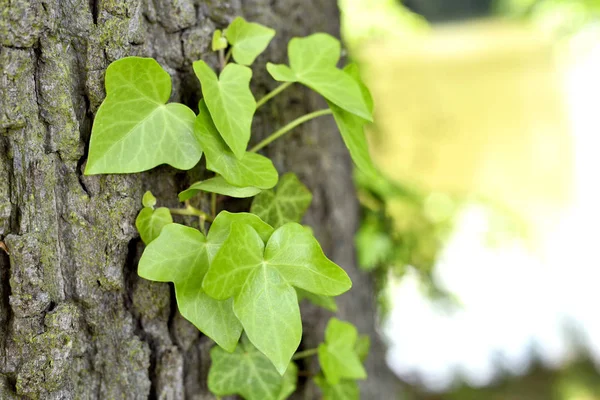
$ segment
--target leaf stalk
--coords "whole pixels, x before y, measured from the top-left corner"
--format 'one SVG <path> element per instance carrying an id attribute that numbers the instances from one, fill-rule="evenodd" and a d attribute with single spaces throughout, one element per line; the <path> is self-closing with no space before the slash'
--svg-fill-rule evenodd
<path id="1" fill-rule="evenodd" d="M 301 124 L 318 117 L 332 114 L 332 111 L 329 109 L 323 109 L 305 115 L 298 118 L 292 121 L 269 136 L 260 142 L 248 151 L 252 152 L 256 152 L 260 150 L 269 144 Z"/>
<path id="2" fill-rule="evenodd" d="M 292 360 L 296 360 L 309 357 L 317 354 L 318 353 L 318 349 L 316 348 L 312 348 L 314 349 L 310 349 L 295 353 L 293 357 L 292 356 Z"/>
<path id="3" fill-rule="evenodd" d="M 293 82 L 286 82 L 278 86 L 273 90 L 257 101 L 256 105 L 256 109 L 260 108 L 263 105 L 271 99 L 280 93 L 288 87 L 292 85 Z"/>

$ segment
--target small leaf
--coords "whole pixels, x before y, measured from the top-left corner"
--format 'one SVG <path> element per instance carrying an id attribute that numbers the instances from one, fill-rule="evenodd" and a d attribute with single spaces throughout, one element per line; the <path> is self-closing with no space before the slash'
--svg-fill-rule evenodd
<path id="1" fill-rule="evenodd" d="M 261 189 L 254 187 L 240 187 L 229 184 L 223 177 L 219 176 L 195 183 L 187 189 L 179 194 L 179 200 L 182 202 L 191 198 L 201 191 L 209 192 L 237 198 L 245 198 L 254 196 L 262 191 Z"/>
<path id="2" fill-rule="evenodd" d="M 153 58 L 127 57 L 114 62 L 107 68 L 105 82 L 107 96 L 97 112 L 92 129 L 89 154 L 85 170 L 86 175 L 106 173 L 132 173 L 144 171 L 165 163 L 179 169 L 188 170 L 195 166 L 201 158 L 202 149 L 194 133 L 194 112 L 185 105 L 174 103 L 165 104 L 171 95 L 171 78 Z"/>
<path id="3" fill-rule="evenodd" d="M 299 302 L 305 299 L 309 300 L 312 303 L 318 306 L 333 312 L 337 312 L 337 305 L 334 298 L 332 297 L 314 294 L 309 292 L 302 289 L 296 288 L 297 293 Z"/>
<path id="4" fill-rule="evenodd" d="M 201 84 L 203 96 L 214 123 L 222 138 L 239 160 L 245 155 L 246 149 L 250 136 L 252 119 L 256 108 L 256 103 L 249 87 L 252 71 L 247 67 L 235 64 L 228 64 L 223 70 L 219 78 L 215 73 L 203 60 L 193 62 L 193 69 Z"/>
<path id="5" fill-rule="evenodd" d="M 146 191 L 143 196 L 142 199 L 142 203 L 144 207 L 154 208 L 154 205 L 155 207 L 157 201 L 155 197 L 151 192 L 152 191 Z"/>
<path id="6" fill-rule="evenodd" d="M 277 172 L 271 161 L 267 158 L 255 153 L 246 152 L 242 158 L 238 160 L 219 135 L 215 127 L 210 114 L 204 101 L 202 99 L 199 104 L 199 114 L 196 120 L 195 126 L 200 142 L 205 146 L 207 165 L 208 169 L 222 175 L 227 182 L 235 186 L 242 187 L 254 187 L 262 189 L 269 189 L 276 185 L 278 178 Z"/>
<path id="7" fill-rule="evenodd" d="M 290 363 L 284 375 L 280 375 L 269 360 L 244 337 L 233 353 L 228 353 L 216 346 L 212 348 L 210 353 L 212 362 L 208 377 L 208 386 L 210 391 L 219 396 L 224 396 L 238 394 L 249 400 L 283 400 L 296 390 L 297 368 L 294 363 Z"/>
<path id="8" fill-rule="evenodd" d="M 301 183 L 295 174 L 291 173 L 286 173 L 281 179 L 275 191 L 271 190 L 260 192 L 252 202 L 251 211 L 273 227 L 277 228 L 288 222 L 300 222 L 304 214 L 312 201 L 312 195 L 308 189 Z"/>
<path id="9" fill-rule="evenodd" d="M 275 30 L 256 23 L 250 23 L 246 21 L 241 17 L 237 17 L 232 22 L 227 29 L 225 34 L 229 43 L 233 46 L 232 54 L 236 63 L 244 65 L 248 65 L 252 64 L 258 55 L 264 51 L 272 39 L 275 35 Z"/>
<path id="10" fill-rule="evenodd" d="M 146 248 L 139 262 L 138 273 L 142 278 L 154 281 L 174 283 L 177 301 L 181 314 L 200 330 L 228 351 L 233 351 L 241 335 L 242 327 L 233 312 L 231 300 L 219 301 L 207 296 L 202 289 L 201 285 L 209 264 L 209 255 L 207 241 L 203 234 L 195 229 L 178 224 L 170 224 L 165 227 L 159 237 Z"/>
<path id="11" fill-rule="evenodd" d="M 148 245 L 159 236 L 164 226 L 173 222 L 172 217 L 168 208 L 162 207 L 155 210 L 150 207 L 144 207 L 137 216 L 136 221 L 136 227 L 144 243 Z"/>
<path id="12" fill-rule="evenodd" d="M 331 318 L 327 326 L 325 333 L 325 343 L 320 344 L 318 348 L 319 361 L 327 381 L 331 385 L 337 385 L 341 379 L 366 379 L 366 372 L 357 353 L 356 345 L 358 337 L 357 329 L 350 323 L 341 321 L 335 318 Z M 360 346 L 364 346 L 363 342 Z"/>
<path id="13" fill-rule="evenodd" d="M 228 45 L 227 40 L 222 34 L 221 30 L 217 29 L 213 34 L 212 41 L 212 50 L 215 51 L 221 50 L 227 48 Z"/>
<path id="14" fill-rule="evenodd" d="M 360 400 L 360 393 L 358 385 L 355 380 L 341 380 L 338 384 L 334 385 L 329 384 L 323 375 L 319 375 L 314 378 L 315 382 L 319 387 L 323 393 L 323 400 Z"/>
<path id="15" fill-rule="evenodd" d="M 271 234 L 265 247 L 264 238 L 254 228 L 246 224 L 232 223 L 230 233 L 213 260 L 203 283 L 203 287 L 207 294 L 217 299 L 226 299 L 234 296 L 234 311 L 241 322 L 247 335 L 254 345 L 271 360 L 279 372 L 283 373 L 300 342 L 302 329 L 297 297 L 292 285 L 319 294 L 330 296 L 338 295 L 352 287 L 346 272 L 325 257 L 318 243 L 306 229 L 299 224 L 291 223 L 284 225 Z"/>
<path id="16" fill-rule="evenodd" d="M 372 122 L 372 115 L 365 102 L 359 86 L 351 76 L 336 67 L 340 57 L 341 50 L 339 41 L 330 35 L 322 33 L 318 33 L 302 38 L 293 38 L 288 44 L 288 56 L 290 64 L 290 68 L 281 65 L 267 64 L 267 69 L 274 79 L 280 81 L 299 82 L 309 87 L 323 96 L 329 101 L 349 112 Z"/>

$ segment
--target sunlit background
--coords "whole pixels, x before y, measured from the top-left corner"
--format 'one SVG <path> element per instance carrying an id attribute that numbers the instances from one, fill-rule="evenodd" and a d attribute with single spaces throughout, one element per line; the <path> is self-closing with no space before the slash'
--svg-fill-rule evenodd
<path id="1" fill-rule="evenodd" d="M 359 62 L 376 103 L 376 122 L 369 135 L 372 154 L 383 175 L 378 181 L 355 174 L 363 211 L 362 225 L 356 237 L 360 266 L 376 273 L 379 286 L 382 330 L 389 343 L 387 362 L 407 387 L 403 397 L 419 399 L 600 399 L 600 260 L 600 10 L 600 0 L 409 0 L 340 0 L 343 34 L 350 57 Z"/>

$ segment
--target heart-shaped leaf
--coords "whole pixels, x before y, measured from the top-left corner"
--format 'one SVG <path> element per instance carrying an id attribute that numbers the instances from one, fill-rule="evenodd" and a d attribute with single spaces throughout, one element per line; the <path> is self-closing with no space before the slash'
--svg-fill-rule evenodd
<path id="1" fill-rule="evenodd" d="M 144 207 L 137 216 L 135 224 L 138 231 L 143 242 L 147 245 L 157 238 L 165 226 L 173 222 L 172 217 L 168 208 L 162 207 L 155 210 L 150 207 Z"/>
<path id="2" fill-rule="evenodd" d="M 290 363 L 284 375 L 280 375 L 269 360 L 244 336 L 233 353 L 228 353 L 216 346 L 212 348 L 210 353 L 212 362 L 208 377 L 208 386 L 211 392 L 219 396 L 224 396 L 238 394 L 249 400 L 284 400 L 296 389 L 297 369 L 295 363 Z"/>
<path id="3" fill-rule="evenodd" d="M 356 346 L 358 338 L 358 334 L 356 329 L 352 324 L 333 318 L 328 323 L 325 333 L 325 343 L 320 344 L 318 348 L 319 361 L 327 381 L 331 385 L 337 385 L 341 379 L 366 379 L 366 372 L 359 357 Z"/>
<path id="4" fill-rule="evenodd" d="M 240 187 L 229 184 L 223 177 L 218 176 L 206 180 L 194 183 L 187 189 L 179 194 L 179 200 L 183 202 L 194 196 L 201 191 L 220 194 L 223 195 L 238 198 L 245 198 L 254 196 L 262 191 L 261 189 L 254 187 Z"/>
<path id="5" fill-rule="evenodd" d="M 319 295 L 336 296 L 351 288 L 351 281 L 343 270 L 325 257 L 316 239 L 301 225 L 294 223 L 287 224 L 274 231 L 265 246 L 263 238 L 249 225 L 233 223 L 228 237 L 215 257 L 203 283 L 204 290 L 215 299 L 226 299 L 234 296 L 234 310 L 251 342 L 271 360 L 279 372 L 283 373 L 300 342 L 302 329 L 297 297 L 292 285 Z"/>
<path id="6" fill-rule="evenodd" d="M 161 233 L 145 250 L 139 262 L 138 274 L 145 279 L 162 282 L 174 282 L 177 301 L 181 314 L 203 332 L 228 351 L 233 351 L 241 335 L 242 327 L 233 312 L 231 300 L 219 301 L 208 296 L 202 289 L 201 285 L 209 265 L 209 245 L 203 234 L 195 229 L 178 224 L 168 224 Z"/>
<path id="7" fill-rule="evenodd" d="M 96 115 L 92 129 L 88 158 L 85 170 L 86 175 L 106 173 L 131 173 L 143 171 L 165 163 L 179 169 L 187 170 L 195 166 L 201 158 L 202 152 L 201 146 L 194 133 L 194 112 L 184 105 L 176 103 L 167 104 L 171 91 L 171 78 L 153 58 L 127 57 L 114 62 L 107 68 L 105 80 L 106 96 Z"/>
<path id="8" fill-rule="evenodd" d="M 203 60 L 193 62 L 193 69 L 201 84 L 203 96 L 214 123 L 220 135 L 236 157 L 240 159 L 245 155 L 248 142 L 250 138 L 252 120 L 256 107 L 256 103 L 249 86 L 252 72 L 248 67 L 235 64 L 228 64 L 223 70 L 219 78 L 215 73 Z"/>
<path id="9" fill-rule="evenodd" d="M 323 393 L 323 400 L 360 400 L 360 393 L 358 385 L 355 380 L 341 380 L 338 384 L 334 385 L 329 384 L 323 375 L 319 375 L 314 378 L 315 382 L 319 387 Z"/>
<path id="10" fill-rule="evenodd" d="M 241 17 L 237 17 L 231 23 L 224 33 L 228 41 L 232 46 L 232 54 L 236 63 L 244 65 L 248 65 L 252 64 L 258 55 L 264 51 L 272 39 L 275 35 L 275 30 L 256 23 L 250 23 L 246 21 Z"/>
<path id="11" fill-rule="evenodd" d="M 271 161 L 267 158 L 255 153 L 246 152 L 239 160 L 227 146 L 218 133 L 205 103 L 202 99 L 199 104 L 199 114 L 196 120 L 195 127 L 199 139 L 205 148 L 205 152 L 207 163 L 207 168 L 221 175 L 229 183 L 235 186 L 242 187 L 254 187 L 262 189 L 269 189 L 276 185 L 278 178 L 277 172 Z"/>
<path id="12" fill-rule="evenodd" d="M 290 67 L 268 63 L 267 69 L 274 79 L 280 81 L 299 82 L 309 87 L 320 94 L 328 100 L 347 111 L 370 121 L 372 120 L 372 116 L 363 98 L 360 87 L 349 75 L 336 67 L 340 57 L 341 50 L 339 41 L 330 35 L 322 33 L 318 33 L 302 38 L 293 38 L 288 44 L 288 55 Z"/>
<path id="13" fill-rule="evenodd" d="M 299 180 L 295 174 L 291 173 L 286 173 L 281 179 L 275 190 L 266 190 L 257 195 L 253 201 L 251 207 L 251 212 L 257 215 L 263 220 L 275 228 L 277 228 L 288 222 L 300 222 L 304 214 L 312 201 L 312 194 Z"/>
<path id="14" fill-rule="evenodd" d="M 222 31 L 218 29 L 213 33 L 212 42 L 212 50 L 215 51 L 221 50 L 227 48 L 228 43 L 226 38 L 222 36 Z"/>

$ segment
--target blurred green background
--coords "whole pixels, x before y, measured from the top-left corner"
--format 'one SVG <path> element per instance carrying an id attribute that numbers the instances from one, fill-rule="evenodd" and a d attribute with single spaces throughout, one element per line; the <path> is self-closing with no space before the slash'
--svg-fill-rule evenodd
<path id="1" fill-rule="evenodd" d="M 342 34 L 350 57 L 358 62 L 375 99 L 375 123 L 369 130 L 371 153 L 382 174 L 378 179 L 354 173 L 362 209 L 362 224 L 355 238 L 361 268 L 375 273 L 378 282 L 381 320 L 390 345 L 388 363 L 405 383 L 407 399 L 600 399 L 600 317 L 596 311 L 600 298 L 596 283 L 600 276 L 597 252 L 600 193 L 598 178 L 600 167 L 594 150 L 600 148 L 600 121 L 596 115 L 600 98 L 600 0 L 339 0 L 342 17 Z"/>

